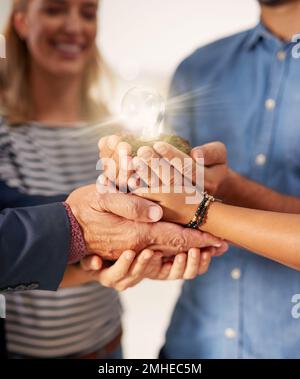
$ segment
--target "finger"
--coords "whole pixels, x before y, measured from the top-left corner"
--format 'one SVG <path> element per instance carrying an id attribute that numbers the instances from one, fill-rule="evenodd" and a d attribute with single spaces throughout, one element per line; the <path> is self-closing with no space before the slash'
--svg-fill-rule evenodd
<path id="1" fill-rule="evenodd" d="M 112 135 L 101 138 L 98 144 L 100 155 L 102 168 L 107 176 L 111 181 L 115 182 L 118 175 L 119 166 L 119 162 L 118 155 L 116 151 L 118 144 L 121 142 L 122 138 L 116 135 Z"/>
<path id="2" fill-rule="evenodd" d="M 160 156 L 165 158 L 169 163 L 172 166 L 176 169 L 175 174 L 179 173 L 184 176 L 186 185 L 193 183 L 193 184 L 197 183 L 201 185 L 203 181 L 204 170 L 203 169 L 203 161 L 198 157 L 197 159 L 193 159 L 188 155 L 179 150 L 173 146 L 167 143 L 163 142 L 158 142 L 154 144 L 154 149 Z"/>
<path id="3" fill-rule="evenodd" d="M 98 198 L 100 207 L 104 210 L 127 219 L 133 220 L 141 222 L 156 222 L 160 220 L 163 214 L 162 208 L 158 205 L 154 203 L 140 197 L 128 194 L 118 193 L 105 193 L 103 194 L 99 194 Z"/>
<path id="4" fill-rule="evenodd" d="M 167 280 L 169 276 L 172 267 L 172 263 L 168 262 L 164 264 L 163 264 L 161 269 L 159 273 L 158 272 L 157 280 Z"/>
<path id="5" fill-rule="evenodd" d="M 225 241 L 220 240 L 220 243 L 210 247 L 206 247 L 204 251 L 209 253 L 212 257 L 217 257 L 223 255 L 229 248 L 229 244 Z"/>
<path id="6" fill-rule="evenodd" d="M 128 179 L 128 187 L 130 192 L 134 192 L 135 191 L 142 186 L 141 183 L 141 178 L 137 175 L 139 174 L 135 173 Z M 143 186 L 146 186 L 146 182 L 145 185 Z"/>
<path id="7" fill-rule="evenodd" d="M 116 179 L 118 176 L 119 172 L 118 159 L 117 161 L 112 157 L 102 157 L 101 160 L 100 164 L 101 164 L 100 170 L 102 171 L 102 174 L 109 178 L 109 180 L 115 183 L 116 183 Z"/>
<path id="8" fill-rule="evenodd" d="M 189 250 L 187 260 L 186 268 L 183 277 L 183 279 L 187 280 L 194 279 L 197 275 L 198 273 L 201 260 L 201 256 L 200 249 L 196 248 L 193 248 Z"/>
<path id="9" fill-rule="evenodd" d="M 103 157 L 111 158 L 113 155 L 115 151 L 117 146 L 122 140 L 123 139 L 119 136 L 115 135 L 109 135 L 111 136 L 106 136 L 100 139 L 98 145 L 101 159 Z"/>
<path id="10" fill-rule="evenodd" d="M 205 252 L 201 254 L 201 259 L 199 267 L 198 275 L 202 275 L 206 273 L 208 270 L 209 266 L 211 262 L 211 257 L 210 253 L 206 252 Z"/>
<path id="11" fill-rule="evenodd" d="M 135 252 L 131 250 L 127 250 L 121 254 L 117 261 L 110 267 L 101 271 L 99 275 L 99 281 L 104 285 L 108 287 L 113 287 L 126 276 L 128 275 L 131 266 L 136 256 Z"/>
<path id="12" fill-rule="evenodd" d="M 200 156 L 203 157 L 205 166 L 209 166 L 213 165 L 224 164 L 227 162 L 227 152 L 226 147 L 223 143 L 219 142 L 212 142 L 195 148 L 191 150 L 191 155 L 194 159 Z"/>
<path id="13" fill-rule="evenodd" d="M 146 278 L 146 270 L 154 254 L 153 250 L 146 249 L 145 250 L 141 252 L 139 256 L 135 259 L 131 266 L 131 268 L 126 276 L 118 282 L 116 287 L 115 288 L 119 291 L 123 291 L 127 289 L 136 285 L 144 279 Z"/>
<path id="14" fill-rule="evenodd" d="M 88 256 L 87 256 L 82 259 L 81 258 L 80 264 L 81 268 L 85 271 L 97 271 L 101 269 L 102 267 L 102 260 L 99 256 L 95 255 L 90 255 Z"/>
<path id="15" fill-rule="evenodd" d="M 112 194 L 118 192 L 118 190 L 115 183 L 113 183 L 104 173 L 98 176 L 96 183 L 96 188 L 99 195 L 102 195 L 108 193 Z"/>
<path id="16" fill-rule="evenodd" d="M 143 161 L 148 167 L 149 175 L 148 173 L 149 178 L 147 182 L 149 186 L 154 187 L 159 186 L 160 182 L 168 184 L 173 183 L 174 179 L 174 173 L 173 175 L 174 168 L 164 159 L 158 154 L 152 148 L 148 146 L 144 146 L 138 149 L 137 155 L 140 161 Z"/>
<path id="17" fill-rule="evenodd" d="M 186 254 L 182 253 L 183 254 L 178 254 L 175 258 L 170 271 L 168 278 L 170 280 L 175 280 L 182 279 L 186 268 L 186 264 L 187 258 Z"/>
<path id="18" fill-rule="evenodd" d="M 158 274 L 160 271 L 162 267 L 162 258 L 163 256 L 161 252 L 159 252 L 155 251 L 153 256 L 150 260 L 144 273 L 146 278 L 153 279 L 157 279 Z"/>
<path id="19" fill-rule="evenodd" d="M 107 142 L 109 136 L 105 136 L 101 138 L 98 143 L 99 155 L 100 158 L 103 158 L 110 157 L 110 152 L 108 147 Z"/>
<path id="20" fill-rule="evenodd" d="M 110 176 L 110 180 L 114 181 L 117 185 L 119 185 L 119 181 L 120 167 L 122 161 L 124 166 L 125 162 L 127 163 L 127 159 L 124 157 L 127 156 L 127 151 L 129 155 L 131 150 L 130 145 L 129 146 L 126 142 L 122 142 L 119 138 L 119 140 L 113 139 L 112 145 L 110 146 L 114 146 L 114 143 L 116 143 L 114 150 L 111 157 L 115 166 L 115 175 L 113 179 Z"/>
<path id="21" fill-rule="evenodd" d="M 153 166 L 148 165 L 145 161 L 138 157 L 134 157 L 132 162 L 136 173 L 141 180 L 140 185 L 141 188 L 149 187 L 150 188 L 157 188 L 159 187 L 161 182 L 160 182 L 159 178 L 156 174 L 154 167 L 154 163 L 153 161 Z"/>
<path id="22" fill-rule="evenodd" d="M 154 254 L 153 250 L 148 249 L 144 249 L 133 263 L 129 274 L 138 279 L 143 279 L 143 275 L 150 261 Z"/>
<path id="23" fill-rule="evenodd" d="M 120 142 L 117 147 L 118 159 L 119 163 L 118 168 L 119 168 L 117 180 L 117 184 L 121 192 L 125 192 L 126 193 L 128 189 L 128 180 L 134 172 L 134 170 L 132 162 L 132 149 L 130 145 L 126 142 Z"/>
<path id="24" fill-rule="evenodd" d="M 202 232 L 189 228 L 185 228 L 175 224 L 163 222 L 158 223 L 154 223 L 151 227 L 151 234 L 152 244 L 149 248 L 163 252 L 165 256 L 165 252 L 172 252 L 173 255 L 184 252 L 188 251 L 192 248 L 196 246 L 200 248 L 203 247 L 215 246 L 220 247 L 222 246 L 222 242 L 217 238 L 207 233 Z"/>

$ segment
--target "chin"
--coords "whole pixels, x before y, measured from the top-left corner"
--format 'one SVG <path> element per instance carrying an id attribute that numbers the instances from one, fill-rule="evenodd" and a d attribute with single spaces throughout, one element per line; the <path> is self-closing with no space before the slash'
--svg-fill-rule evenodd
<path id="1" fill-rule="evenodd" d="M 81 62 L 66 62 L 58 61 L 54 63 L 43 67 L 50 73 L 56 76 L 60 76 L 81 75 L 85 66 L 86 65 Z"/>

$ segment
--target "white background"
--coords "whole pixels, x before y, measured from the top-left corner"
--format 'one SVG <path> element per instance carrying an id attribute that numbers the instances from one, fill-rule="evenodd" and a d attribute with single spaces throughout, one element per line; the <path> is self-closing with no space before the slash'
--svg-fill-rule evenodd
<path id="1" fill-rule="evenodd" d="M 253 26 L 258 21 L 259 13 L 256 0 L 107 0 L 103 0 L 100 21 L 99 43 L 107 60 L 111 65 L 125 80 L 122 86 L 130 87 L 135 83 L 151 82 L 155 86 L 164 91 L 175 67 L 184 57 L 198 47 L 215 39 Z M 129 290 L 122 295 L 125 309 L 124 322 L 124 345 L 127 358 L 154 358 L 164 339 L 164 333 L 174 304 L 180 288 L 180 283 L 156 283 L 148 281 L 133 289 Z M 0 0 L 0 24 L 1 30 L 8 11 L 11 0 Z"/>

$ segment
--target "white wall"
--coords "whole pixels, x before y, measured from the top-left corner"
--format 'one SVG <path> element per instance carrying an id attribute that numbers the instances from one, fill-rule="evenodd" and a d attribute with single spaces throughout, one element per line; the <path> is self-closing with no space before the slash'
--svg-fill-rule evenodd
<path id="1" fill-rule="evenodd" d="M 108 0 L 103 0 L 103 8 L 101 12 L 99 42 L 108 61 L 123 77 L 134 81 L 127 80 L 123 85 L 129 87 L 138 82 L 152 82 L 162 90 L 166 87 L 169 78 L 179 61 L 198 46 L 218 38 L 252 26 L 258 19 L 258 8 L 255 0 Z M 163 340 L 164 332 L 181 283 L 156 283 L 148 281 L 122 295 L 125 308 L 124 324 L 125 334 L 125 349 L 127 358 L 154 358 Z M 11 0 L 0 0 L 0 27 L 2 28 Z"/>
<path id="2" fill-rule="evenodd" d="M 118 68 L 131 62 L 138 63 L 142 71 L 153 71 L 162 72 L 168 75 L 182 58 L 200 45 L 220 37 L 248 27 L 254 24 L 258 17 L 258 9 L 256 0 L 128 0 L 103 0 L 102 21 L 102 29 L 99 36 L 106 56 L 113 65 Z"/>

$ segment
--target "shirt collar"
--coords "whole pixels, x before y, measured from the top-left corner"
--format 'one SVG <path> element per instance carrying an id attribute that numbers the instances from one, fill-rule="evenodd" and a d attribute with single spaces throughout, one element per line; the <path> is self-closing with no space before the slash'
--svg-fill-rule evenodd
<path id="1" fill-rule="evenodd" d="M 279 39 L 266 28 L 262 22 L 260 22 L 250 33 L 248 38 L 246 42 L 246 48 L 250 50 L 251 49 L 255 47 L 260 41 L 265 40 L 279 48 L 285 45 L 286 44 Z"/>

